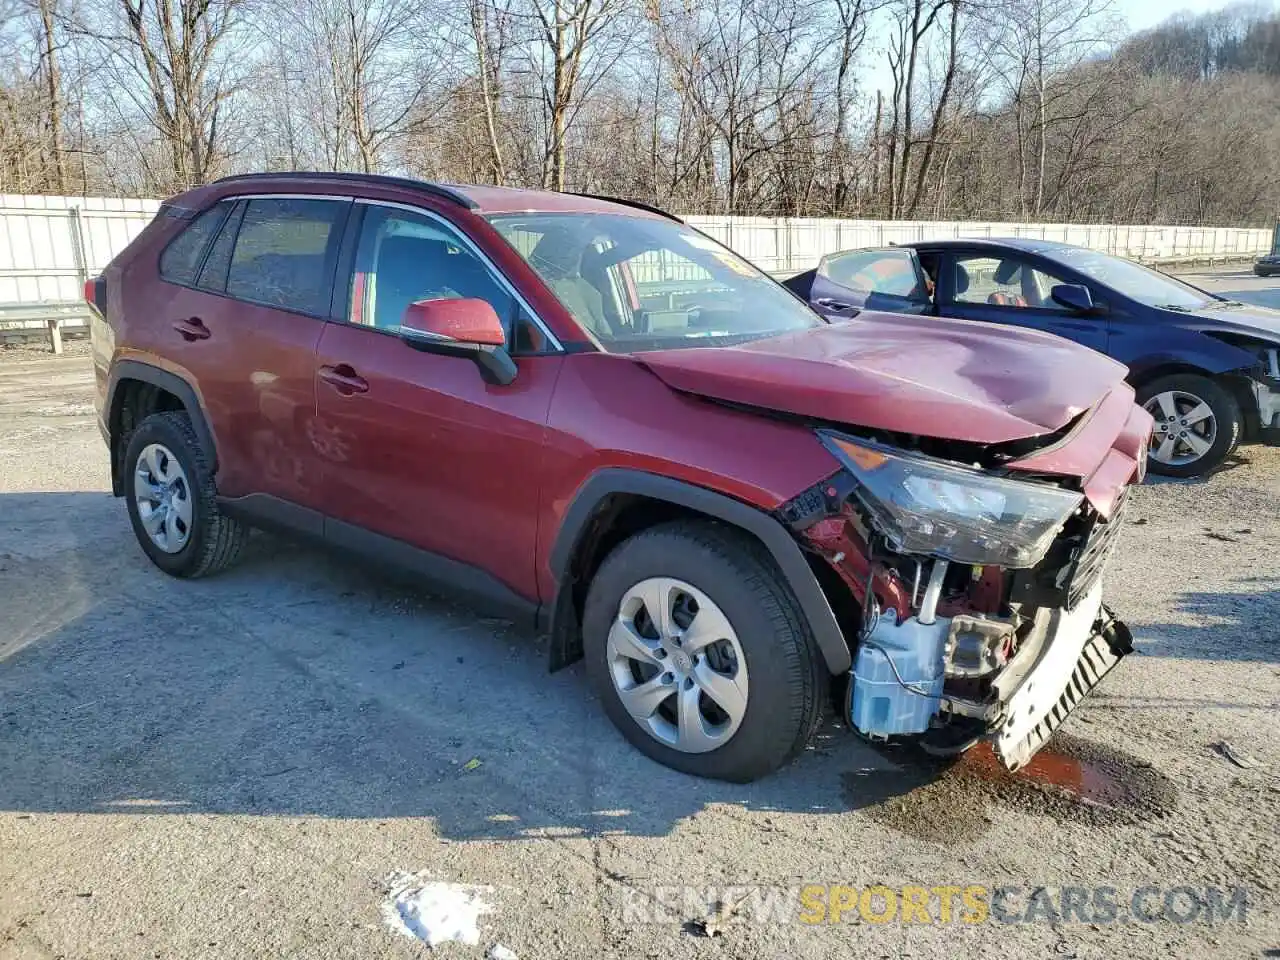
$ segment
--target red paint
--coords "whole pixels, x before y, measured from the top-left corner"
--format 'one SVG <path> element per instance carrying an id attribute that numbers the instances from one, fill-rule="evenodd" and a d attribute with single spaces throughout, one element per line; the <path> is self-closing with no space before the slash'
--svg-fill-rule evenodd
<path id="1" fill-rule="evenodd" d="M 1061 428 L 1117 387 L 1123 390 L 1124 367 L 1106 357 L 1059 338 L 1029 330 L 932 317 L 861 313 L 858 323 L 820 327 L 726 348 L 673 350 L 637 355 L 674 389 L 876 429 L 982 443 L 996 443 L 1035 436 Z"/>
<path id="2" fill-rule="evenodd" d="M 493 308 L 487 301 L 479 299 L 439 299 L 413 302 L 405 310 L 401 322 L 402 330 L 474 344 L 493 346 L 504 346 L 505 338 L 502 324 Z"/>
<path id="3" fill-rule="evenodd" d="M 479 213 L 520 210 L 595 211 L 624 216 L 654 216 L 631 208 L 561 194 L 461 187 L 481 205 L 478 212 L 402 185 L 317 178 L 287 182 L 287 193 L 358 196 L 429 209 L 469 235 L 570 351 L 517 358 L 517 379 L 507 387 L 485 383 L 471 359 L 415 351 L 392 332 L 323 320 L 170 284 L 157 279 L 159 251 L 188 221 L 160 216 L 106 271 L 112 335 L 97 340 L 114 358 L 136 358 L 174 373 L 194 386 L 218 446 L 218 490 L 229 497 L 265 492 L 485 569 L 526 598 L 547 600 L 556 586 L 547 557 L 568 505 L 585 480 L 602 467 L 625 467 L 683 480 L 769 511 L 832 476 L 839 466 L 807 425 L 728 406 L 717 399 L 878 429 L 987 443 L 1044 434 L 1108 398 L 1074 437 L 1015 466 L 1079 477 L 1096 503 L 1107 503 L 1133 479 L 1132 455 L 1143 449 L 1151 418 L 1135 410 L 1120 365 L 1077 345 L 1032 331 L 933 318 L 863 314 L 858 326 L 828 327 L 739 346 L 621 355 L 600 353 L 549 289 Z M 808 540 L 823 551 L 859 598 L 869 569 L 866 548 L 853 526 L 841 520 L 811 528 Z M 464 301 L 415 303 L 409 326 L 493 344 L 492 319 Z M 198 188 L 175 202 L 198 210 L 225 196 L 281 192 L 282 181 L 245 179 Z M 876 570 L 873 586 L 883 605 L 905 612 L 911 588 L 889 571 Z M 172 324 L 199 316 L 209 339 L 187 341 Z"/>
<path id="4" fill-rule="evenodd" d="M 841 516 L 831 517 L 819 521 L 804 531 L 804 536 L 828 561 L 859 602 L 865 605 L 868 576 L 871 575 L 871 589 L 882 610 L 893 609 L 898 613 L 898 623 L 907 618 L 912 611 L 910 586 L 903 584 L 896 574 L 880 566 L 872 567 L 868 546 L 853 526 L 851 509 L 846 506 Z"/>

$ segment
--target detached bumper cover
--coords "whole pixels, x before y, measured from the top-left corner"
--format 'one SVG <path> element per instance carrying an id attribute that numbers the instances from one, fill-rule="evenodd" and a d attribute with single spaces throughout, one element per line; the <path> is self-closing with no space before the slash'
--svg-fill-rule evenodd
<path id="1" fill-rule="evenodd" d="M 1039 657 L 1007 700 L 1007 708 L 994 738 L 993 747 L 1001 762 L 1011 770 L 1018 770 L 1041 748 L 1081 701 L 1132 648 L 1132 634 L 1101 602 L 1101 584 L 1100 579 L 1073 609 L 1054 611 L 1055 623 L 1050 625 L 1048 641 L 1042 646 Z"/>

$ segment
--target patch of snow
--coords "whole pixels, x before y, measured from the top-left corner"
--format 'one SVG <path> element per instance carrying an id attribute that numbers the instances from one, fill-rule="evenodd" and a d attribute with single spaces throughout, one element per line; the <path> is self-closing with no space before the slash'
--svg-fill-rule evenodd
<path id="1" fill-rule="evenodd" d="M 414 874 L 399 872 L 387 879 L 387 896 L 382 906 L 383 918 L 393 930 L 403 935 L 427 943 L 430 947 L 451 940 L 473 945 L 479 942 L 478 917 L 495 909 L 480 896 L 491 892 L 491 887 L 426 879 L 425 872 Z"/>
<path id="2" fill-rule="evenodd" d="M 499 943 L 495 943 L 490 949 L 487 954 L 488 960 L 518 960 L 518 956 L 515 952 Z"/>

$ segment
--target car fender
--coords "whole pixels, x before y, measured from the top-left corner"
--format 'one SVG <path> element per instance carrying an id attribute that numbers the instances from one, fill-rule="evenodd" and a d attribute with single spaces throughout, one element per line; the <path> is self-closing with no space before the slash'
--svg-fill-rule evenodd
<path id="1" fill-rule="evenodd" d="M 1158 350 L 1140 353 L 1127 357 L 1117 353 L 1115 357 L 1130 367 L 1129 382 L 1136 385 L 1169 368 L 1192 368 L 1210 375 L 1218 375 L 1257 366 L 1259 360 L 1251 353 L 1201 331 L 1179 328 L 1160 332 L 1164 341 Z"/>
<path id="2" fill-rule="evenodd" d="M 137 360 L 121 359 L 113 363 L 109 373 L 103 410 L 104 416 L 103 427 L 109 444 L 113 441 L 119 426 L 123 396 L 118 387 L 122 381 L 138 381 L 150 384 L 175 396 L 182 404 L 191 421 L 197 440 L 211 469 L 216 470 L 217 460 L 216 446 L 203 405 L 195 388 L 179 375 L 151 364 Z M 113 492 L 120 496 L 119 466 L 114 455 L 112 461 Z"/>
<path id="3" fill-rule="evenodd" d="M 556 596 L 548 607 L 551 637 L 551 670 L 567 665 L 580 655 L 577 618 L 572 599 L 572 561 L 593 516 L 608 497 L 619 494 L 630 494 L 677 505 L 732 525 L 758 540 L 773 558 L 806 617 L 829 671 L 836 675 L 847 672 L 853 664 L 849 646 L 819 582 L 795 539 L 777 519 L 765 512 L 714 491 L 671 478 L 632 469 L 611 467 L 595 471 L 576 491 L 566 511 L 548 558 L 556 577 Z"/>

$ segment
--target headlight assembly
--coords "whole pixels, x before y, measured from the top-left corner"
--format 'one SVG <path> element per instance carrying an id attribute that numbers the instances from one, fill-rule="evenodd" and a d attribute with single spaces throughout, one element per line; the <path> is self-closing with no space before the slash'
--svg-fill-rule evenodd
<path id="1" fill-rule="evenodd" d="M 834 433 L 818 431 L 824 444 L 858 481 L 854 494 L 868 511 L 878 531 L 900 552 L 927 554 L 969 564 L 1022 568 L 1034 566 L 1045 554 L 1059 530 L 1083 499 L 1081 494 L 1049 484 L 996 477 L 982 471 L 880 445 L 847 439 Z"/>

